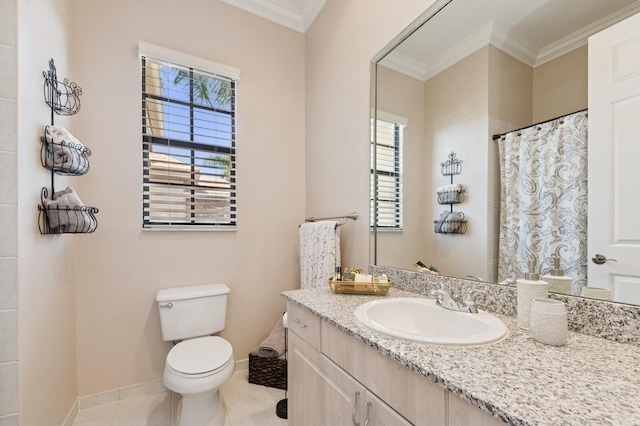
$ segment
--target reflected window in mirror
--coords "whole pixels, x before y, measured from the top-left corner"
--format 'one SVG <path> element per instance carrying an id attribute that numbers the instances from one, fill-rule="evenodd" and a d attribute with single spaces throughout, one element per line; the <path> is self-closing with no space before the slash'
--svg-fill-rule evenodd
<path id="1" fill-rule="evenodd" d="M 371 134 L 377 136 L 377 141 L 371 141 L 371 193 L 370 224 L 382 229 L 402 229 L 403 222 L 402 177 L 403 173 L 402 164 L 403 131 L 406 124 L 406 119 L 388 114 L 382 117 L 379 112 L 378 118 L 371 119 L 372 130 Z"/>

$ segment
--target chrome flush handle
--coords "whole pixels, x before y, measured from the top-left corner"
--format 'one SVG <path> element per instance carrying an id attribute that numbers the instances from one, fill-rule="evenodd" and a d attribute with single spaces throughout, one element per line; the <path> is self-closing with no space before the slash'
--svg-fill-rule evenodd
<path id="1" fill-rule="evenodd" d="M 170 301 L 169 303 L 163 305 L 159 305 L 160 308 L 166 308 L 170 309 L 174 306 L 173 305 Z"/>

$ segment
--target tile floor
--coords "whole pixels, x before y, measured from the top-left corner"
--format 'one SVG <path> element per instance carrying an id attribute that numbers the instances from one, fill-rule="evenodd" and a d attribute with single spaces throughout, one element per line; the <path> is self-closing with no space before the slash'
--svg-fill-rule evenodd
<path id="1" fill-rule="evenodd" d="M 177 398 L 172 398 L 170 391 L 165 390 L 160 392 L 136 397 L 79 411 L 72 426 L 172 426 L 172 418 L 175 413 Z M 239 370 L 222 386 L 221 393 L 227 409 L 227 426 L 287 426 L 287 421 L 276 416 L 275 411 L 276 403 L 284 397 L 284 391 L 277 389 L 248 383 L 248 370 Z"/>

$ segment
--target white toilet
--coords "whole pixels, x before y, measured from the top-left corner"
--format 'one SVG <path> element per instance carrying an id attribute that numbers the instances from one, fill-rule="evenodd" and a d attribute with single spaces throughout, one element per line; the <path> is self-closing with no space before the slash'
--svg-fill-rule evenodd
<path id="1" fill-rule="evenodd" d="M 180 341 L 168 352 L 164 372 L 164 383 L 167 388 L 183 396 L 178 412 L 178 426 L 225 426 L 225 411 L 220 398 L 219 387 L 233 375 L 235 367 L 232 347 L 229 342 L 220 337 L 210 335 L 224 330 L 225 325 L 227 294 L 231 291 L 224 283 L 198 286 L 164 289 L 157 292 L 156 299 L 159 310 L 163 341 Z"/>

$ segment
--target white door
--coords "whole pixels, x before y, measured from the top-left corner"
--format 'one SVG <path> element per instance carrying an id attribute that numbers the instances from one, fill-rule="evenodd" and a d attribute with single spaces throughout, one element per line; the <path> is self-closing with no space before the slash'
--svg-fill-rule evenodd
<path id="1" fill-rule="evenodd" d="M 607 287 L 612 290 L 614 300 L 629 303 L 640 304 L 640 13 L 589 38 L 588 119 L 589 125 L 588 146 L 589 176 L 588 241 L 589 259 L 588 282 L 591 287 Z M 597 254 L 615 260 L 597 264 L 590 259 Z"/>

